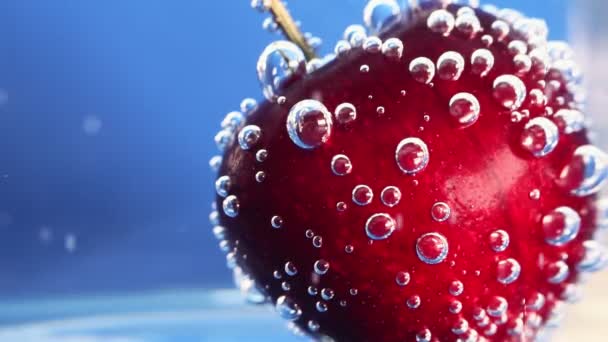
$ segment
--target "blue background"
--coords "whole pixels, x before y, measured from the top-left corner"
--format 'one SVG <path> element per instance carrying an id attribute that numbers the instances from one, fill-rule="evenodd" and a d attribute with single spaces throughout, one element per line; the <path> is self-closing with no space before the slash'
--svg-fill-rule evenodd
<path id="1" fill-rule="evenodd" d="M 231 276 L 208 223 L 214 176 L 208 166 L 208 159 L 217 152 L 212 139 L 223 115 L 237 109 L 242 97 L 262 97 L 254 70 L 259 52 L 278 35 L 261 30 L 262 15 L 250 9 L 248 0 L 205 1 L 197 0 L 54 0 L 1 0 L 0 5 L 0 215 L 0 297 L 40 296 L 178 288 L 206 288 L 231 286 Z M 291 0 L 289 6 L 304 28 L 324 38 L 324 52 L 329 52 L 348 24 L 360 23 L 365 0 Z M 566 0 L 537 1 L 503 0 L 495 4 L 519 9 L 530 15 L 548 18 L 553 40 L 566 37 Z M 66 248 L 66 237 L 77 241 L 73 252 Z"/>

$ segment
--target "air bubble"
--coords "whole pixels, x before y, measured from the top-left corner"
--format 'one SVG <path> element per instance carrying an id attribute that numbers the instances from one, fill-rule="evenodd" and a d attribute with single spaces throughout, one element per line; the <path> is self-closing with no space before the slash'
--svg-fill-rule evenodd
<path id="1" fill-rule="evenodd" d="M 461 317 L 456 320 L 456 321 L 452 327 L 452 332 L 457 335 L 461 335 L 465 333 L 469 329 L 469 325 L 467 320 Z"/>
<path id="2" fill-rule="evenodd" d="M 557 126 L 550 120 L 544 117 L 536 117 L 527 123 L 522 133 L 521 142 L 522 147 L 531 152 L 534 156 L 539 157 L 545 156 L 554 150 L 557 145 L 559 138 L 559 134 Z"/>
<path id="3" fill-rule="evenodd" d="M 352 47 L 362 47 L 363 43 L 367 37 L 366 31 L 364 27 L 360 25 L 350 25 L 345 29 L 344 34 L 344 39 L 349 42 Z"/>
<path id="4" fill-rule="evenodd" d="M 481 30 L 481 24 L 479 20 L 475 14 L 463 14 L 456 17 L 455 26 L 457 30 L 466 36 L 470 38 L 474 35 Z"/>
<path id="5" fill-rule="evenodd" d="M 323 104 L 315 100 L 304 100 L 299 102 L 291 108 L 287 120 L 287 130 L 292 141 L 298 146 L 305 149 L 313 149 L 318 147 L 328 141 L 331 135 L 333 123 L 331 114 Z"/>
<path id="6" fill-rule="evenodd" d="M 210 158 L 209 162 L 209 166 L 212 171 L 214 172 L 218 172 L 221 166 L 223 158 L 221 156 L 217 155 Z"/>
<path id="7" fill-rule="evenodd" d="M 473 73 L 481 76 L 482 77 L 486 76 L 492 69 L 495 63 L 495 59 L 493 54 L 489 50 L 485 49 L 478 49 L 473 52 L 471 56 L 471 69 Z"/>
<path id="8" fill-rule="evenodd" d="M 217 194 L 221 197 L 227 197 L 231 187 L 231 182 L 230 177 L 226 176 L 221 176 L 216 180 L 215 185 L 216 190 Z"/>
<path id="9" fill-rule="evenodd" d="M 265 96 L 268 100 L 272 100 L 285 85 L 302 76 L 306 73 L 306 59 L 304 54 L 298 46 L 291 42 L 287 41 L 277 41 L 272 43 L 263 51 L 258 60 L 257 65 L 257 74 Z"/>
<path id="10" fill-rule="evenodd" d="M 451 282 L 448 289 L 450 294 L 454 296 L 459 296 L 463 293 L 464 289 L 464 284 L 460 281 L 458 280 L 456 280 Z"/>
<path id="11" fill-rule="evenodd" d="M 427 233 L 418 238 L 416 245 L 416 252 L 420 260 L 427 264 L 431 264 L 431 265 L 440 263 L 446 259 L 449 249 L 447 240 L 444 236 L 438 233 L 432 232 L 434 233 Z"/>
<path id="12" fill-rule="evenodd" d="M 429 164 L 429 153 L 427 145 L 420 139 L 415 137 L 411 137 L 402 140 L 398 145 L 395 154 L 397 164 L 403 173 L 410 175 L 413 175 L 423 170 Z"/>
<path id="13" fill-rule="evenodd" d="M 441 80 L 458 80 L 464 71 L 465 63 L 463 56 L 457 52 L 449 51 L 442 54 L 439 58 L 437 62 L 437 74 Z"/>
<path id="14" fill-rule="evenodd" d="M 327 311 L 328 309 L 328 308 L 327 304 L 321 301 L 317 301 L 315 305 L 315 307 L 318 312 L 323 313 Z"/>
<path id="15" fill-rule="evenodd" d="M 335 291 L 329 288 L 325 288 L 321 290 L 321 296 L 324 300 L 328 301 L 333 299 L 335 295 Z"/>
<path id="16" fill-rule="evenodd" d="M 221 128 L 227 130 L 234 132 L 242 127 L 245 121 L 245 119 L 242 113 L 234 111 L 227 114 L 221 123 Z"/>
<path id="17" fill-rule="evenodd" d="M 561 283 L 567 279 L 570 273 L 569 267 L 564 261 L 560 260 L 548 265 L 546 271 L 548 275 L 547 281 L 552 284 L 557 284 Z"/>
<path id="18" fill-rule="evenodd" d="M 406 304 L 410 309 L 415 309 L 419 308 L 421 304 L 421 300 L 420 296 L 416 295 L 412 295 L 407 299 Z"/>
<path id="19" fill-rule="evenodd" d="M 375 215 L 370 216 L 365 225 L 365 230 L 368 237 L 373 240 L 381 240 L 386 239 L 395 231 L 396 224 L 393 218 L 389 215 L 385 213 L 373 214 Z"/>
<path id="20" fill-rule="evenodd" d="M 312 240 L 312 243 L 315 248 L 319 248 L 322 247 L 323 240 L 321 236 L 314 236 Z"/>
<path id="21" fill-rule="evenodd" d="M 463 306 L 461 302 L 457 300 L 451 300 L 449 305 L 448 310 L 453 314 L 459 314 L 462 310 Z"/>
<path id="22" fill-rule="evenodd" d="M 282 227 L 284 222 L 282 218 L 279 216 L 273 216 L 271 219 L 271 224 L 273 228 L 277 229 Z"/>
<path id="23" fill-rule="evenodd" d="M 268 155 L 268 151 L 264 149 L 261 149 L 256 152 L 256 160 L 261 163 L 262 162 L 263 162 L 267 159 Z"/>
<path id="24" fill-rule="evenodd" d="M 562 246 L 575 239 L 580 231 L 581 219 L 578 213 L 570 207 L 563 206 L 555 209 L 543 217 L 542 224 L 545 240 L 549 244 L 555 246 Z"/>
<path id="25" fill-rule="evenodd" d="M 432 61 L 425 57 L 418 57 L 411 61 L 409 65 L 409 71 L 415 81 L 426 84 L 430 83 L 433 78 L 435 74 L 435 67 Z"/>
<path id="26" fill-rule="evenodd" d="M 432 335 L 430 330 L 428 329 L 423 329 L 416 334 L 416 342 L 430 342 L 432 338 Z"/>
<path id="27" fill-rule="evenodd" d="M 492 23 L 491 27 L 491 31 L 494 37 L 499 41 L 503 40 L 506 36 L 507 37 L 510 32 L 510 26 L 505 22 L 501 20 L 497 20 Z"/>
<path id="28" fill-rule="evenodd" d="M 597 241 L 592 240 L 588 240 L 583 242 L 583 246 L 585 251 L 582 260 L 578 263 L 577 268 L 579 271 L 588 272 L 593 272 L 597 271 L 601 269 L 605 266 L 607 261 L 604 249 Z"/>
<path id="29" fill-rule="evenodd" d="M 521 266 L 514 258 L 509 258 L 498 262 L 497 267 L 497 279 L 500 283 L 505 284 L 510 284 L 514 282 L 518 279 L 521 272 Z"/>
<path id="30" fill-rule="evenodd" d="M 354 249 L 354 246 L 350 245 L 346 245 L 344 249 L 346 253 L 350 254 L 353 253 Z"/>
<path id="31" fill-rule="evenodd" d="M 226 215 L 232 218 L 234 218 L 238 216 L 240 208 L 240 204 L 238 199 L 235 195 L 231 195 L 227 197 L 226 197 L 223 202 L 223 210 L 225 214 Z"/>
<path id="32" fill-rule="evenodd" d="M 560 109 L 554 116 L 555 121 L 558 126 L 565 134 L 569 134 L 581 131 L 585 128 L 585 119 L 584 114 L 577 110 L 567 109 Z"/>
<path id="33" fill-rule="evenodd" d="M 364 73 L 368 73 L 370 69 L 369 66 L 370 65 L 365 64 L 360 66 L 360 72 Z"/>
<path id="34" fill-rule="evenodd" d="M 383 43 L 382 47 L 382 51 L 383 55 L 384 55 L 391 59 L 399 59 L 402 57 L 404 48 L 403 44 L 401 40 L 397 38 L 389 38 Z"/>
<path id="35" fill-rule="evenodd" d="M 369 204 L 372 202 L 373 198 L 373 192 L 371 188 L 369 186 L 365 185 L 358 185 L 353 189 L 352 194 L 352 201 L 356 204 L 360 206 L 364 206 Z"/>
<path id="36" fill-rule="evenodd" d="M 297 275 L 298 271 L 297 268 L 293 262 L 286 262 L 284 266 L 285 273 L 289 276 L 293 276 Z"/>
<path id="37" fill-rule="evenodd" d="M 451 13 L 446 10 L 442 9 L 438 9 L 431 13 L 427 20 L 427 26 L 431 31 L 442 34 L 446 36 L 450 34 L 453 29 L 455 25 L 455 18 Z"/>
<path id="38" fill-rule="evenodd" d="M 257 171 L 255 175 L 256 182 L 261 183 L 265 181 L 266 177 L 266 173 L 263 171 Z"/>
<path id="39" fill-rule="evenodd" d="M 560 174 L 558 184 L 576 196 L 583 197 L 597 193 L 604 185 L 608 177 L 608 157 L 603 151 L 592 145 L 585 145 L 577 147 L 570 161 L 562 170 Z"/>
<path id="40" fill-rule="evenodd" d="M 310 320 L 309 320 L 307 324 L 308 328 L 311 332 L 316 332 L 320 329 L 320 325 L 316 321 Z"/>
<path id="41" fill-rule="evenodd" d="M 234 137 L 233 132 L 229 130 L 225 129 L 224 129 L 220 131 L 215 135 L 214 140 L 219 151 L 223 152 L 227 150 L 228 147 L 232 144 Z"/>
<path id="42" fill-rule="evenodd" d="M 495 317 L 499 317 L 506 313 L 506 312 L 508 308 L 508 303 L 505 298 L 498 296 L 493 296 L 495 297 L 490 298 L 487 308 L 487 312 L 489 316 Z"/>
<path id="43" fill-rule="evenodd" d="M 520 108 L 526 97 L 526 87 L 521 79 L 513 75 L 503 75 L 496 78 L 493 84 L 493 97 L 504 107 L 511 110 L 516 110 Z"/>
<path id="44" fill-rule="evenodd" d="M 317 260 L 314 264 L 314 269 L 315 273 L 319 275 L 323 275 L 327 273 L 329 269 L 330 265 L 326 260 L 320 259 L 321 260 Z"/>
<path id="45" fill-rule="evenodd" d="M 431 216 L 435 221 L 439 222 L 443 222 L 447 220 L 450 216 L 451 212 L 451 209 L 447 203 L 443 202 L 436 202 L 431 208 Z"/>
<path id="46" fill-rule="evenodd" d="M 337 211 L 341 212 L 345 211 L 348 207 L 346 203 L 342 201 L 341 201 L 337 203 L 336 206 Z"/>
<path id="47" fill-rule="evenodd" d="M 393 186 L 389 186 L 385 188 L 384 188 L 382 192 L 381 193 L 381 200 L 383 204 L 389 207 L 393 207 L 397 205 L 400 201 L 402 196 L 401 192 L 398 187 Z"/>
<path id="48" fill-rule="evenodd" d="M 338 154 L 333 157 L 331 162 L 331 166 L 332 172 L 336 175 L 340 176 L 344 176 L 350 174 L 352 171 L 352 164 L 350 160 L 347 156 L 342 154 Z"/>
<path id="49" fill-rule="evenodd" d="M 258 143 L 261 137 L 261 130 L 258 126 L 254 125 L 249 125 L 240 130 L 238 136 L 238 140 L 240 147 L 244 150 L 249 150 Z"/>
<path id="50" fill-rule="evenodd" d="M 283 319 L 290 321 L 294 321 L 300 318 L 302 314 L 302 311 L 300 307 L 294 300 L 289 297 L 283 295 L 283 296 L 278 297 L 275 307 L 276 310 Z"/>
<path id="51" fill-rule="evenodd" d="M 475 96 L 469 93 L 464 92 L 454 95 L 451 99 L 449 105 L 449 110 L 452 117 L 457 120 L 459 124 L 463 127 L 467 127 L 473 124 L 478 120 L 480 113 L 480 106 L 479 102 Z"/>
<path id="52" fill-rule="evenodd" d="M 398 286 L 405 286 L 410 283 L 411 278 L 409 273 L 404 271 L 399 271 L 401 272 L 398 272 L 395 279 Z"/>
<path id="53" fill-rule="evenodd" d="M 351 46 L 350 43 L 344 40 L 341 40 L 337 42 L 335 47 L 334 49 L 334 53 L 339 57 L 344 55 L 351 50 Z"/>
<path id="54" fill-rule="evenodd" d="M 398 4 L 395 0 L 370 0 L 364 9 L 363 16 L 364 22 L 369 30 L 375 33 L 379 32 L 398 19 L 400 15 L 400 8 Z"/>
<path id="55" fill-rule="evenodd" d="M 342 103 L 336 107 L 334 114 L 337 122 L 343 125 L 348 124 L 354 121 L 357 117 L 357 112 L 355 106 L 350 103 Z"/>
<path id="56" fill-rule="evenodd" d="M 246 115 L 249 115 L 256 109 L 258 104 L 256 100 L 252 98 L 245 98 L 240 104 L 240 111 Z"/>
<path id="57" fill-rule="evenodd" d="M 500 229 L 494 231 L 490 234 L 489 239 L 490 248 L 495 252 L 502 252 L 506 250 L 510 243 L 510 238 L 509 234 L 505 231 Z"/>

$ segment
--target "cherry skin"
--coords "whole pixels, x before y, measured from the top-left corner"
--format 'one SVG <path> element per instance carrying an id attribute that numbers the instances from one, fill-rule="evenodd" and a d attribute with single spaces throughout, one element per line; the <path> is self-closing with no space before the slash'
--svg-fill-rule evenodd
<path id="1" fill-rule="evenodd" d="M 377 49 L 374 41 L 350 49 L 319 69 L 293 80 L 269 101 L 262 102 L 246 116 L 246 122 L 235 124 L 233 137 L 228 142 L 219 172 L 217 204 L 219 211 L 217 232 L 232 264 L 254 281 L 258 290 L 275 305 L 280 314 L 311 336 L 339 341 L 515 341 L 531 339 L 554 318 L 561 303 L 571 298 L 583 269 L 598 267 L 593 240 L 598 212 L 595 192 L 603 181 L 604 155 L 589 144 L 586 128 L 577 126 L 578 105 L 567 75 L 534 52 L 535 43 L 492 14 L 451 5 L 446 10 L 426 9 L 404 15 L 379 35 L 382 43 L 396 37 L 405 49 Z M 480 26 L 471 32 L 463 22 L 462 15 L 478 18 Z M 449 15 L 456 23 L 434 22 L 432 18 Z"/>

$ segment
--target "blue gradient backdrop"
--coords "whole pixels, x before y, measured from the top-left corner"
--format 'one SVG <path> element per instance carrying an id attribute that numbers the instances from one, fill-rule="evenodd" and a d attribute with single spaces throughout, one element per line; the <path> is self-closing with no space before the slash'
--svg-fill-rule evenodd
<path id="1" fill-rule="evenodd" d="M 242 97 L 261 97 L 254 69 L 259 52 L 277 36 L 261 30 L 262 16 L 249 8 L 249 0 L 204 1 L 198 0 L 54 0 L 1 0 L 0 5 L 0 201 L 0 297 L 39 296 L 192 287 L 230 287 L 231 278 L 208 223 L 213 177 L 207 161 L 216 151 L 212 138 L 224 113 L 237 109 Z M 324 51 L 329 51 L 347 24 L 360 22 L 365 0 L 291 0 L 290 7 L 307 29 L 324 38 Z M 554 40 L 566 37 L 566 0 L 537 1 L 503 0 L 496 4 L 520 9 L 529 14 L 548 18 Z M 95 135 L 87 134 L 83 126 L 89 116 L 94 118 L 101 127 Z M 77 244 L 73 253 L 66 250 L 64 238 L 74 235 Z"/>

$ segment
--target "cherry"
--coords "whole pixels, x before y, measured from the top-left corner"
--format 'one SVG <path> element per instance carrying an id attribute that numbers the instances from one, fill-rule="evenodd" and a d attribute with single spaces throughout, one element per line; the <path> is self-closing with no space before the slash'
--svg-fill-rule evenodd
<path id="1" fill-rule="evenodd" d="M 305 53 L 289 41 L 274 42 L 261 55 L 257 70 L 267 101 L 244 100 L 240 111 L 228 114 L 215 141 L 225 155 L 211 159 L 218 171 L 216 211 L 211 215 L 214 231 L 242 290 L 255 302 L 272 302 L 278 313 L 302 331 L 319 339 L 342 341 L 529 341 L 557 322 L 562 304 L 576 299 L 582 273 L 601 269 L 607 260 L 593 236 L 605 210 L 596 193 L 608 178 L 608 156 L 590 144 L 582 110 L 579 81 L 569 48 L 564 43 L 548 42 L 545 23 L 511 10 L 481 9 L 435 1 L 424 1 L 422 5 L 401 10 L 393 0 L 371 0 L 365 11 L 366 22 L 373 35 L 369 37 L 362 26 L 350 26 L 336 48 L 335 57 L 306 61 Z"/>

